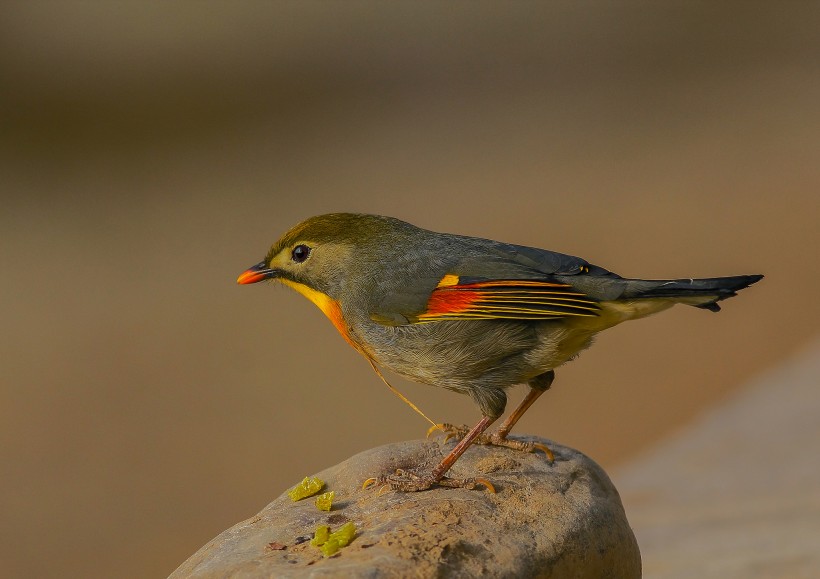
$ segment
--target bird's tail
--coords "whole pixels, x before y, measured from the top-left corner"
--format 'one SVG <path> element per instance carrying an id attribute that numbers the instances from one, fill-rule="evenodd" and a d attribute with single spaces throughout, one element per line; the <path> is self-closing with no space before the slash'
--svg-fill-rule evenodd
<path id="1" fill-rule="evenodd" d="M 761 279 L 764 275 L 744 275 L 727 277 L 694 279 L 660 280 L 643 280 L 633 279 L 627 280 L 627 286 L 622 298 L 632 299 L 655 298 L 665 298 L 689 305 L 717 312 L 721 309 L 717 302 L 735 296 L 736 292 L 753 284 Z"/>

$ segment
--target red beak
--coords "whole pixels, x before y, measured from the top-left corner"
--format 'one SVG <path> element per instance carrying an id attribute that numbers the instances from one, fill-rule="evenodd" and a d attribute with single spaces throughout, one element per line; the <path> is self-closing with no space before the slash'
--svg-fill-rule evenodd
<path id="1" fill-rule="evenodd" d="M 265 280 L 275 276 L 275 271 L 267 267 L 266 262 L 261 262 L 253 266 L 246 270 L 238 277 L 237 282 L 239 284 L 250 284 Z"/>

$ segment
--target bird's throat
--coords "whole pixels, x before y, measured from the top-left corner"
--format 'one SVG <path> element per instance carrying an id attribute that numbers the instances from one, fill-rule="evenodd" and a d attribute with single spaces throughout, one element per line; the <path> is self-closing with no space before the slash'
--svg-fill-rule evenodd
<path id="1" fill-rule="evenodd" d="M 300 283 L 284 278 L 279 278 L 279 281 L 295 290 L 312 302 L 324 313 L 333 324 L 345 340 L 356 350 L 363 353 L 361 348 L 352 338 L 349 332 L 338 302 L 326 294 Z"/>

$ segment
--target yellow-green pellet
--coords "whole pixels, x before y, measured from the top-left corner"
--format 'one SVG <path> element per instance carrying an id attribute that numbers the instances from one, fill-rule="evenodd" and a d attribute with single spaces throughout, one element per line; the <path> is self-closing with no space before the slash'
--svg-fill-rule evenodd
<path id="1" fill-rule="evenodd" d="M 338 540 L 334 539 L 329 539 L 320 547 L 324 556 L 325 557 L 329 557 L 336 553 L 340 549 L 341 545 Z"/>
<path id="2" fill-rule="evenodd" d="M 330 528 L 326 525 L 321 525 L 315 530 L 314 538 L 310 541 L 311 545 L 316 546 L 320 546 L 324 544 L 328 539 L 330 535 Z"/>
<path id="3" fill-rule="evenodd" d="M 352 522 L 346 522 L 340 529 L 330 534 L 329 540 L 334 540 L 338 542 L 340 547 L 344 547 L 348 545 L 355 536 L 356 530 L 355 524 Z"/>
<path id="4" fill-rule="evenodd" d="M 323 511 L 330 511 L 332 506 L 332 502 L 334 497 L 334 491 L 329 491 L 318 496 L 315 501 L 317 508 Z"/>
<path id="5" fill-rule="evenodd" d="M 288 494 L 292 501 L 297 501 L 314 495 L 322 489 L 325 483 L 316 477 L 305 477 L 301 482 L 288 492 Z"/>

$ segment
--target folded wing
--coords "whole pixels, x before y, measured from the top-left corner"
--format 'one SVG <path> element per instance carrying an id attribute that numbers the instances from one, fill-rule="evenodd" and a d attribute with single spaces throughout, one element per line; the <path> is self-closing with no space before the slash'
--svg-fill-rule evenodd
<path id="1" fill-rule="evenodd" d="M 454 275 L 445 275 L 432 292 L 423 311 L 407 318 L 410 323 L 422 323 L 446 320 L 479 319 L 544 320 L 575 316 L 597 316 L 600 308 L 596 301 L 567 284 L 545 280 L 460 278 Z"/>

